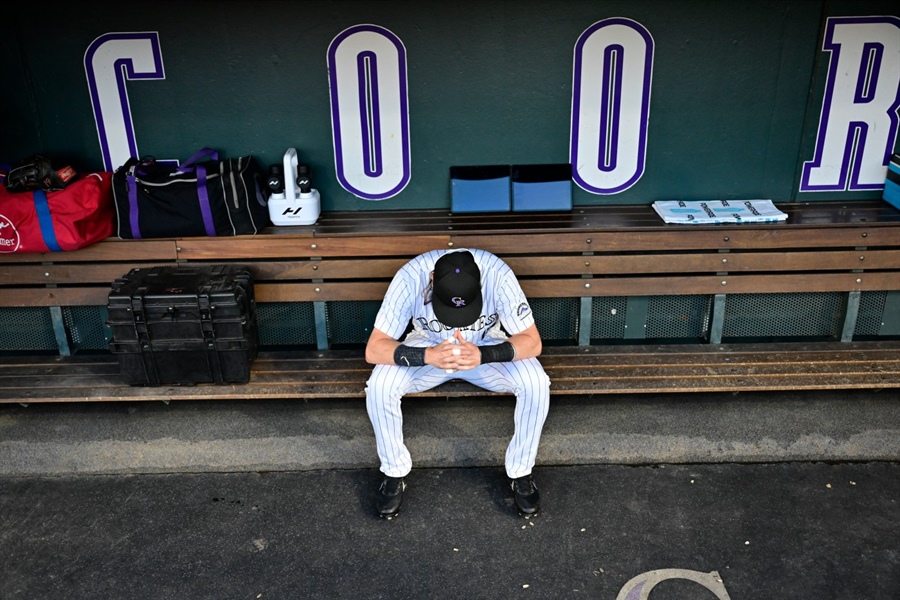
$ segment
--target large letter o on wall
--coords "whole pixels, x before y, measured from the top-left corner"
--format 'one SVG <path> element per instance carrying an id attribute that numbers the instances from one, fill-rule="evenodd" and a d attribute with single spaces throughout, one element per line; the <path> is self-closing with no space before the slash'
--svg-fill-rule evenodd
<path id="1" fill-rule="evenodd" d="M 637 22 L 623 18 L 612 18 L 595 23 L 580 36 L 574 50 L 572 111 L 570 159 L 573 170 L 573 180 L 582 188 L 595 194 L 616 194 L 630 187 L 640 179 L 644 171 L 646 153 L 654 43 L 649 31 Z"/>
<path id="2" fill-rule="evenodd" d="M 398 194 L 410 181 L 410 153 L 407 90 L 406 51 L 400 39 L 387 29 L 374 25 L 357 25 L 342 31 L 329 45 L 327 56 L 331 102 L 332 127 L 337 178 L 344 189 L 361 198 L 369 200 L 382 200 Z"/>

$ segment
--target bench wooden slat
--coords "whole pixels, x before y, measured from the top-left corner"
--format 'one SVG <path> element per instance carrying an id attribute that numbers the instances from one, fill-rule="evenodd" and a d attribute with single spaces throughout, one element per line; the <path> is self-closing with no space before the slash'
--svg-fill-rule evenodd
<path id="1" fill-rule="evenodd" d="M 765 272 L 773 271 L 849 270 L 862 269 L 871 270 L 896 268 L 900 263 L 900 250 L 867 249 L 847 251 L 688 253 L 663 252 L 626 255 L 607 255 L 601 254 L 568 256 L 499 254 L 519 276 L 560 274 L 645 273 L 745 271 Z M 280 261 L 253 261 L 253 270 L 260 280 L 312 278 L 342 278 L 391 277 L 410 257 L 393 258 L 335 259 Z"/>
<path id="2" fill-rule="evenodd" d="M 751 272 L 837 270 L 848 270 L 861 269 L 872 270 L 896 268 L 900 263 L 900 250 L 867 250 L 859 251 L 785 252 L 763 253 L 740 252 L 718 253 L 652 253 L 625 255 L 551 256 L 537 257 L 508 256 L 502 257 L 518 276 L 582 274 L 602 275 L 606 274 L 653 273 Z"/>
<path id="3" fill-rule="evenodd" d="M 254 262 L 250 269 L 256 281 L 274 281 L 303 279 L 307 280 L 318 279 L 332 280 L 337 279 L 365 279 L 380 278 L 389 279 L 409 260 L 406 256 L 397 258 L 382 258 L 336 259 L 281 261 L 277 262 L 271 261 Z"/>
<path id="4" fill-rule="evenodd" d="M 900 250 L 753 253 L 749 252 L 574 256 L 508 256 L 503 258 L 520 278 L 536 276 L 581 274 L 592 275 L 640 273 L 686 273 L 810 271 L 863 269 L 867 271 L 894 268 L 900 263 Z M 378 258 L 273 261 L 254 261 L 248 265 L 256 281 L 310 280 L 391 278 L 409 258 Z M 173 261 L 169 263 L 141 263 L 133 262 L 111 263 L 70 263 L 47 265 L 24 264 L 14 265 L 0 265 L 0 286 L 47 284 L 109 284 L 132 269 L 179 264 Z"/>
<path id="5" fill-rule="evenodd" d="M 0 369 L 0 387 L 7 387 L 20 386 L 22 381 L 28 380 L 41 387 L 57 387 L 55 380 L 67 378 L 97 378 L 97 383 L 107 379 L 121 382 L 119 363 L 114 356 L 104 362 L 94 361 L 81 363 L 73 361 L 43 364 L 21 364 L 14 366 L 7 364 L 5 369 Z"/>
<path id="6" fill-rule="evenodd" d="M 732 274 L 720 276 L 642 277 L 608 277 L 588 279 L 559 279 L 525 280 L 521 282 L 523 291 L 531 298 L 627 296 L 701 295 L 728 294 L 751 294 L 807 292 L 838 292 L 892 290 L 897 288 L 896 273 L 873 272 L 840 274 L 812 273 L 773 275 L 750 275 Z"/>
<path id="7" fill-rule="evenodd" d="M 825 363 L 856 363 L 889 362 L 900 365 L 900 341 L 883 341 L 834 343 L 822 342 L 763 344 L 757 343 L 727 344 L 577 346 L 546 346 L 540 360 L 549 368 L 570 368 L 604 366 L 615 368 L 622 366 L 704 366 L 712 364 L 723 367 L 727 364 L 762 365 L 777 363 L 808 364 Z M 364 359 L 361 350 L 282 350 L 261 352 L 253 364 L 254 373 L 275 372 L 370 372 L 372 367 Z M 49 377 L 60 373 L 78 375 L 108 375 L 119 373 L 118 358 L 113 354 L 102 353 L 93 355 L 55 356 L 24 356 L 6 357 L 0 364 L 0 381 L 7 377 L 25 374 L 37 377 Z"/>
<path id="8" fill-rule="evenodd" d="M 82 284 L 86 283 L 111 284 L 115 279 L 124 275 L 134 268 L 143 268 L 148 269 L 154 266 L 174 266 L 178 264 L 174 260 L 168 263 L 160 262 L 145 263 L 131 262 L 107 263 L 68 263 L 48 265 L 0 265 L 0 290 L 3 286 L 14 285 L 57 284 Z"/>
<path id="9" fill-rule="evenodd" d="M 590 218 L 573 211 L 572 213 L 505 213 L 500 220 L 497 214 L 454 214 L 442 211 L 422 211 L 412 215 L 406 211 L 386 211 L 383 216 L 374 216 L 368 220 L 363 217 L 320 220 L 315 227 L 315 236 L 320 237 L 331 237 L 354 236 L 373 229 L 387 235 L 418 235 L 439 233 L 494 230 L 508 232 L 561 231 L 576 231 L 591 227 Z M 651 225 L 651 221 L 643 221 L 647 225 Z"/>
<path id="10" fill-rule="evenodd" d="M 350 282 L 306 283 L 254 284 L 256 301 L 261 303 L 272 302 L 337 301 L 356 301 L 379 300 L 383 298 L 388 286 L 388 282 L 377 281 L 373 282 Z"/>
<path id="11" fill-rule="evenodd" d="M 778 204 L 778 208 L 788 215 L 788 219 L 785 224 L 811 225 L 822 226 L 850 224 L 864 224 L 876 226 L 900 222 L 900 212 L 885 202 L 874 202 L 862 200 L 849 200 L 847 201 L 801 202 Z"/>
<path id="12" fill-rule="evenodd" d="M 96 262 L 145 261 L 156 261 L 171 262 L 176 260 L 177 256 L 176 240 L 161 239 L 139 240 L 120 240 L 116 238 L 110 238 L 76 251 L 66 252 L 31 253 L 21 254 L 3 254 L 2 259 L 3 263 L 45 263 Z"/>
<path id="13" fill-rule="evenodd" d="M 898 246 L 898 234 L 894 229 L 870 228 L 796 229 L 758 229 L 725 230 L 691 229 L 689 236 L 684 229 L 657 231 L 635 231 L 623 236 L 620 232 L 594 231 L 583 233 L 537 233 L 528 235 L 456 234 L 451 237 L 455 248 L 481 248 L 500 255 L 526 252 L 537 253 L 570 252 L 624 252 L 657 251 L 662 248 L 672 251 L 695 250 L 751 250 L 763 248 L 776 250 L 794 248 L 820 248 Z"/>
<path id="14" fill-rule="evenodd" d="M 895 229 L 881 227 L 769 229 L 757 228 L 708 230 L 686 226 L 658 231 L 632 231 L 625 235 L 620 231 L 604 231 L 507 234 L 498 226 L 498 231 L 486 234 L 408 235 L 361 237 L 349 239 L 338 236 L 327 237 L 271 236 L 240 236 L 233 238 L 186 238 L 178 242 L 178 257 L 185 260 L 210 260 L 252 258 L 363 256 L 411 256 L 438 248 L 482 248 L 496 254 L 586 252 L 635 252 L 656 251 L 662 248 L 670 251 L 691 250 L 735 250 L 807 248 L 850 248 L 900 245 Z"/>
<path id="15" fill-rule="evenodd" d="M 816 292 L 833 292 L 889 290 L 897 288 L 896 273 L 873 272 L 838 274 L 826 273 L 771 275 L 684 276 L 666 277 L 608 277 L 588 279 L 577 278 L 529 279 L 520 280 L 523 291 L 532 298 L 627 296 L 696 295 L 767 293 Z M 377 301 L 382 299 L 388 287 L 388 281 L 364 282 L 326 282 L 317 283 L 262 283 L 255 285 L 256 297 L 259 302 L 349 301 Z"/>
<path id="16" fill-rule="evenodd" d="M 629 393 L 844 389 L 881 387 L 900 388 L 900 341 L 776 344 L 694 345 L 678 346 L 548 347 L 541 359 L 552 380 L 552 394 L 577 395 Z M 371 367 L 362 359 L 361 351 L 284 351 L 262 353 L 254 363 L 250 384 L 145 387 L 122 385 L 116 356 L 105 355 L 54 358 L 46 362 L 20 357 L 0 366 L 0 403 L 21 402 L 143 401 L 150 400 L 304 398 L 361 398 Z M 458 397 L 492 394 L 463 382 L 453 381 L 416 397 Z"/>
<path id="17" fill-rule="evenodd" d="M 687 379 L 678 378 L 630 379 L 613 379 L 597 382 L 588 389 L 581 386 L 574 386 L 576 391 L 572 391 L 567 383 L 557 386 L 553 393 L 583 395 L 617 393 L 625 394 L 638 393 L 685 393 L 753 391 L 802 390 L 866 389 L 874 387 L 895 387 L 893 378 L 886 376 L 880 385 L 874 384 L 871 374 L 812 374 L 797 373 L 792 375 L 784 375 L 766 376 L 760 375 L 728 377 L 728 376 Z"/>
<path id="18" fill-rule="evenodd" d="M 556 381 L 550 393 L 557 395 L 632 394 L 672 392 L 771 391 L 784 390 L 808 390 L 881 388 L 898 388 L 896 373 L 883 373 L 875 376 L 871 373 L 806 373 L 798 371 L 794 373 L 760 374 L 743 374 L 687 378 L 679 374 L 660 373 L 655 377 L 627 377 L 596 379 L 580 382 L 569 380 Z M 86 387 L 36 388 L 0 390 L 0 403 L 115 401 L 139 401 L 217 399 L 226 400 L 331 398 L 361 398 L 365 395 L 358 381 L 351 384 L 328 384 L 296 381 L 289 384 L 252 384 L 237 386 L 215 385 L 146 387 L 113 385 L 106 387 Z M 411 395 L 417 397 L 474 396 L 497 395 L 458 381 L 453 381 L 432 390 Z"/>
<path id="19" fill-rule="evenodd" d="M 864 273 L 807 273 L 776 275 L 753 275 L 733 274 L 717 276 L 631 277 L 524 279 L 520 282 L 525 294 L 532 298 L 652 296 L 673 295 L 754 294 L 805 292 L 837 292 L 893 290 L 897 288 L 897 274 L 892 272 L 868 272 Z M 389 281 L 329 281 L 317 283 L 295 282 L 254 284 L 257 302 L 378 301 L 384 297 Z M 19 288 L 5 289 L 0 297 L 0 306 L 11 307 L 54 306 L 106 306 L 108 299 L 109 285 L 94 287 Z"/>
<path id="20" fill-rule="evenodd" d="M 391 236 L 374 236 L 351 239 L 341 238 L 317 238 L 287 234 L 283 235 L 242 236 L 231 238 L 187 238 L 179 241 L 178 258 L 185 260 L 261 259 L 292 257 L 298 258 L 351 256 L 413 256 L 431 249 L 448 247 L 450 240 L 449 235 Z"/>
<path id="21" fill-rule="evenodd" d="M 105 306 L 108 300 L 109 286 L 97 287 L 43 288 L 3 289 L 0 293 L 0 307 L 41 307 L 64 306 Z"/>
<path id="22" fill-rule="evenodd" d="M 655 378 L 692 379 L 755 377 L 815 378 L 834 374 L 835 367 L 840 367 L 841 375 L 859 377 L 881 375 L 887 378 L 900 379 L 900 366 L 897 361 L 863 362 L 853 360 L 831 361 L 824 363 L 800 363 L 789 361 L 755 364 L 732 364 L 715 368 L 701 364 L 653 365 L 644 364 L 630 365 L 621 364 L 561 367 L 546 359 L 544 366 L 555 388 L 562 386 L 572 389 L 589 389 L 601 382 L 636 380 L 644 381 Z M 79 373 L 63 372 L 54 376 L 16 375 L 3 378 L 2 385 L 6 392 L 22 394 L 37 389 L 66 393 L 65 389 L 92 389 L 120 387 L 125 383 L 117 370 L 112 373 Z M 370 366 L 365 369 L 262 371 L 254 369 L 250 385 L 289 386 L 302 385 L 348 385 L 357 387 L 356 397 L 362 393 L 371 370 Z"/>
<path id="23" fill-rule="evenodd" d="M 351 386 L 338 384 L 332 385 L 297 383 L 290 385 L 241 385 L 239 395 L 227 386 L 200 385 L 193 387 L 178 386 L 157 388 L 115 386 L 107 388 L 65 388 L 61 391 L 31 388 L 11 401 L 0 396 L 0 403 L 103 402 L 195 400 L 336 399 L 363 398 L 357 383 Z M 662 376 L 656 378 L 592 380 L 588 386 L 563 381 L 553 387 L 552 394 L 586 396 L 601 394 L 695 393 L 708 392 L 862 389 L 873 388 L 872 376 L 868 374 L 822 374 L 808 375 L 798 373 L 794 375 L 745 375 L 730 377 L 686 379 Z M 409 397 L 450 397 L 501 396 L 505 394 L 492 393 L 461 381 L 454 381 L 429 391 L 414 394 Z M 882 387 L 896 388 L 892 379 L 886 378 Z"/>
<path id="24" fill-rule="evenodd" d="M 554 211 L 530 213 L 475 213 L 455 214 L 442 210 L 428 210 L 346 211 L 330 213 L 313 228 L 316 235 L 354 235 L 374 229 L 395 233 L 417 233 L 440 231 L 450 228 L 458 232 L 501 231 L 505 234 L 588 229 L 622 230 L 633 231 L 641 228 L 658 230 L 675 227 L 664 223 L 649 205 L 577 206 L 570 211 Z M 787 222 L 767 225 L 775 228 L 802 225 L 829 227 L 849 224 L 879 226 L 900 223 L 900 213 L 884 202 L 857 201 L 835 201 L 808 203 L 777 203 L 778 208 L 788 215 Z M 724 224 L 692 227 L 721 229 L 753 226 Z"/>

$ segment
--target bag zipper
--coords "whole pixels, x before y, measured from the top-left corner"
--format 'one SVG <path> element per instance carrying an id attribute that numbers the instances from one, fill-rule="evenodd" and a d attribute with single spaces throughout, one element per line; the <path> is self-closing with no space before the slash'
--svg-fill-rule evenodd
<path id="1" fill-rule="evenodd" d="M 230 181 L 234 200 L 233 204 L 235 209 L 240 209 L 239 200 L 237 186 L 234 169 L 232 169 L 229 174 Z M 238 162 L 238 169 L 240 169 L 240 162 Z"/>

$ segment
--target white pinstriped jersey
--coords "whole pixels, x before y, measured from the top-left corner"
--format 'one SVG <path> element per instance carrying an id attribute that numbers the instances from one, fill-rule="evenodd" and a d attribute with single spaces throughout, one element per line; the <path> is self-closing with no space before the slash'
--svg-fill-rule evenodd
<path id="1" fill-rule="evenodd" d="M 419 347 L 434 345 L 453 336 L 454 329 L 446 327 L 437 320 L 431 304 L 431 274 L 438 259 L 444 254 L 467 249 L 437 250 L 424 253 L 412 259 L 399 270 L 391 282 L 375 321 L 375 327 L 398 341 L 412 321 L 413 329 L 404 341 L 407 345 Z M 512 335 L 522 332 L 534 323 L 534 318 L 529 304 L 511 268 L 497 256 L 484 250 L 468 249 L 472 254 L 481 272 L 481 285 L 483 300 L 483 313 L 473 325 L 461 329 L 464 339 L 475 344 L 481 344 L 489 340 L 505 339 L 507 334 Z"/>

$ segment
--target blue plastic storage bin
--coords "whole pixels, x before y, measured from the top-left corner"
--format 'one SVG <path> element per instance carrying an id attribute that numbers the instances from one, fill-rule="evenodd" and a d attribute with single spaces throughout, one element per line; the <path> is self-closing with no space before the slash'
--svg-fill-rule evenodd
<path id="1" fill-rule="evenodd" d="M 510 212 L 510 165 L 487 165 L 485 166 L 455 166 L 450 168 L 451 186 L 451 212 L 456 213 L 495 212 Z"/>
<path id="2" fill-rule="evenodd" d="M 512 206 L 514 212 L 539 211 L 558 211 L 572 210 L 572 191 L 571 164 L 559 164 L 513 165 L 512 170 Z"/>

